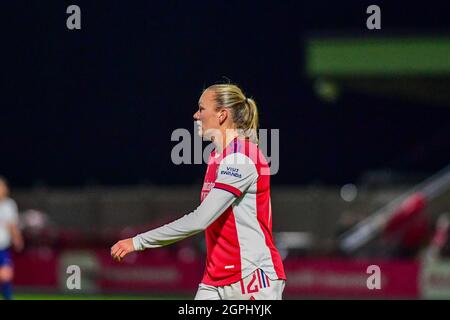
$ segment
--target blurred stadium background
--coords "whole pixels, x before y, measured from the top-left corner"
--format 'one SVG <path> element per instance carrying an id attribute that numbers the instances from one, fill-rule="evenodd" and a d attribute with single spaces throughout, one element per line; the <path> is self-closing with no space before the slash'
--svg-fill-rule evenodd
<path id="1" fill-rule="evenodd" d="M 109 247 L 120 239 L 156 227 L 197 207 L 205 165 L 173 165 L 170 159 L 172 130 L 183 127 L 193 132 L 192 119 L 202 87 L 227 77 L 241 85 L 259 104 L 262 128 L 280 128 L 280 171 L 272 177 L 273 227 L 278 248 L 282 251 L 288 279 L 284 298 L 450 299 L 450 97 L 450 45 L 448 1 L 423 3 L 380 3 L 382 30 L 366 30 L 368 2 L 337 3 L 321 1 L 245 1 L 191 2 L 168 0 L 164 1 L 76 1 L 82 12 L 82 30 L 69 32 L 65 26 L 67 2 L 17 1 L 2 5 L 3 38 L 9 47 L 1 53 L 5 64 L 2 85 L 0 174 L 7 176 L 20 210 L 20 222 L 26 244 L 25 251 L 15 254 L 15 291 L 17 299 L 166 299 L 193 298 L 204 267 L 205 248 L 202 234 L 167 247 L 128 256 L 122 265 L 111 261 Z M 66 285 L 68 265 L 79 265 L 82 271 L 82 290 L 69 290 Z M 367 290 L 367 266 L 381 266 L 382 290 Z"/>

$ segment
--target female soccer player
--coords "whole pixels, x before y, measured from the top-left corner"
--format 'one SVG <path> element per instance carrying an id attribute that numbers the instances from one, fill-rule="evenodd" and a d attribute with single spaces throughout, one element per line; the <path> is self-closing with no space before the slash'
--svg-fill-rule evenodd
<path id="1" fill-rule="evenodd" d="M 220 84 L 211 86 L 204 91 L 199 100 L 199 110 L 193 115 L 199 126 L 199 134 L 214 143 L 215 147 L 210 156 L 202 190 L 200 206 L 192 212 L 166 225 L 118 242 L 111 249 L 111 256 L 119 262 L 130 252 L 165 246 L 205 230 L 207 253 L 206 269 L 195 298 L 200 300 L 239 299 L 282 299 L 286 278 L 281 258 L 274 244 L 272 233 L 272 215 L 270 195 L 270 173 L 268 164 L 257 146 L 258 111 L 254 100 L 246 97 L 238 86 L 230 84 Z"/>
<path id="2" fill-rule="evenodd" d="M 18 219 L 17 206 L 14 200 L 10 199 L 8 196 L 9 191 L 7 183 L 4 178 L 0 177 L 0 285 L 3 298 L 6 300 L 12 299 L 12 287 L 13 271 L 12 262 L 9 249 L 12 243 L 15 250 L 20 251 L 23 247 L 23 241 L 21 233 L 17 225 L 18 223 Z"/>

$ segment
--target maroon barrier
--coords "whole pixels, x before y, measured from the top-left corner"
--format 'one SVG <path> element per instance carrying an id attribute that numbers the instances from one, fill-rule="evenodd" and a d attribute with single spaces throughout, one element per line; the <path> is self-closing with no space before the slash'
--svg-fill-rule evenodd
<path id="1" fill-rule="evenodd" d="M 98 276 L 98 280 L 97 284 L 103 292 L 116 292 L 120 291 L 141 292 L 146 292 L 150 291 L 154 292 L 181 293 L 190 293 L 194 294 L 202 277 L 204 266 L 202 259 L 196 257 L 194 252 L 189 249 L 184 249 L 175 254 L 162 250 L 150 250 L 140 253 L 134 253 L 126 257 L 124 261 L 120 263 L 115 262 L 107 252 L 97 252 L 98 261 L 101 267 Z"/>
<path id="2" fill-rule="evenodd" d="M 49 289 L 54 289 L 58 287 L 58 269 L 59 253 L 58 253 L 47 248 L 36 248 L 25 251 L 24 253 L 18 254 L 12 253 L 15 273 L 14 284 L 20 286 L 33 287 Z"/>
<path id="3" fill-rule="evenodd" d="M 68 276 L 65 269 L 70 265 L 79 264 L 82 274 L 83 289 L 106 293 L 112 292 L 135 293 L 187 293 L 194 295 L 204 270 L 204 257 L 197 254 L 188 247 L 177 251 L 163 250 L 150 250 L 129 255 L 121 264 L 112 260 L 107 250 L 66 251 L 59 253 L 54 251 L 33 249 L 14 256 L 16 273 L 15 282 L 17 286 L 64 290 Z M 397 261 L 369 259 L 363 260 L 324 258 L 287 258 L 284 263 L 288 280 L 285 291 L 285 297 L 290 298 L 300 297 L 325 298 L 416 298 L 421 297 L 419 288 L 420 262 L 411 260 Z M 381 289 L 368 289 L 367 284 L 368 280 L 373 274 L 367 270 L 369 266 L 378 266 L 380 271 Z"/>
<path id="4" fill-rule="evenodd" d="M 408 298 L 415 299 L 420 297 L 419 288 L 419 276 L 420 266 L 419 262 L 410 260 L 400 261 L 372 260 L 357 260 L 325 258 L 323 259 L 295 259 L 285 261 L 285 265 L 288 281 L 286 285 L 285 294 L 291 296 L 318 297 L 343 298 Z M 375 274 L 374 267 L 369 269 L 369 266 L 375 266 L 379 268 L 380 282 L 380 289 L 374 288 L 374 278 Z"/>

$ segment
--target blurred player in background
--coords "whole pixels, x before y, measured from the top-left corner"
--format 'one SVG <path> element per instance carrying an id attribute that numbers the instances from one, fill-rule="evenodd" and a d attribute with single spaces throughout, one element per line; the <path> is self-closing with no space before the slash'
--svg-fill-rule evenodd
<path id="1" fill-rule="evenodd" d="M 204 91 L 199 100 L 199 109 L 193 116 L 199 127 L 199 135 L 214 143 L 215 147 L 210 156 L 201 194 L 201 204 L 197 209 L 175 221 L 155 229 L 118 242 L 111 249 L 112 257 L 120 262 L 129 252 L 165 246 L 205 230 L 207 253 L 206 269 L 195 298 L 200 300 L 239 299 L 282 299 L 286 277 L 280 255 L 274 244 L 272 233 L 272 215 L 270 195 L 270 169 L 267 162 L 258 147 L 258 110 L 254 100 L 246 97 L 238 86 L 230 84 L 220 84 L 211 86 Z"/>
<path id="2" fill-rule="evenodd" d="M 8 300 L 12 299 L 12 291 L 13 267 L 9 249 L 12 246 L 15 250 L 20 251 L 23 249 L 23 239 L 18 224 L 18 211 L 17 206 L 14 200 L 8 197 L 9 195 L 9 190 L 6 179 L 0 176 L 0 280 L 1 292 L 4 299 Z"/>

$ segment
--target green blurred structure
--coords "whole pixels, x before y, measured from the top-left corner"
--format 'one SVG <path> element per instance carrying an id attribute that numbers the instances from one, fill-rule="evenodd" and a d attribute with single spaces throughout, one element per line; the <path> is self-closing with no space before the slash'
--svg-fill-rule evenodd
<path id="1" fill-rule="evenodd" d="M 352 90 L 376 95 L 395 96 L 414 101 L 420 101 L 436 105 L 443 105 L 450 106 L 450 37 L 439 36 L 419 37 L 402 37 L 394 36 L 389 38 L 327 37 L 319 37 L 307 39 L 306 52 L 306 67 L 308 76 L 316 80 L 317 93 L 326 100 L 333 100 L 341 90 Z"/>

